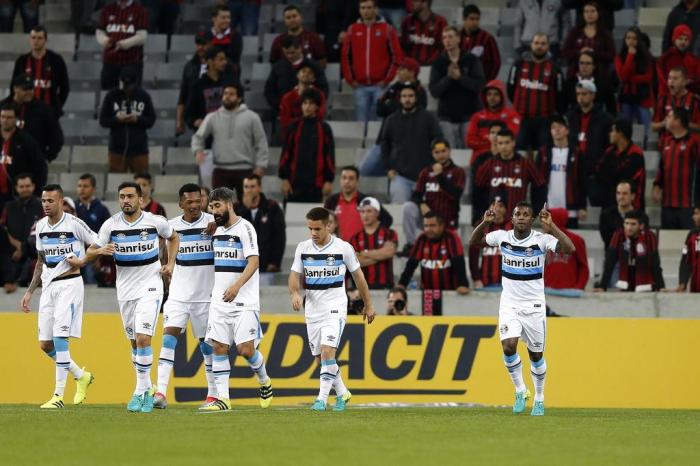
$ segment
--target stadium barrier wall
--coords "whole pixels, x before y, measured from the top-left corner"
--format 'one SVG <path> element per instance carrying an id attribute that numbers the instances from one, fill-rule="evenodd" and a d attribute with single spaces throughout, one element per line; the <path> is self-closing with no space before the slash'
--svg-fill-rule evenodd
<path id="1" fill-rule="evenodd" d="M 353 315 L 347 323 L 338 356 L 345 382 L 354 394 L 353 403 L 404 402 L 408 403 L 449 402 L 506 405 L 512 404 L 513 388 L 503 364 L 495 317 L 379 317 L 369 326 Z M 700 408 L 700 375 L 692 358 L 700 325 L 699 320 L 565 318 L 549 320 L 545 353 L 547 361 L 546 404 L 551 407 Z M 89 313 L 84 316 L 83 339 L 71 341 L 71 352 L 74 360 L 94 372 L 96 380 L 88 395 L 89 403 L 126 403 L 135 385 L 129 347 L 118 315 Z M 305 323 L 302 316 L 266 315 L 261 319 L 265 335 L 260 347 L 275 389 L 275 404 L 310 403 L 318 393 L 318 369 L 307 347 Z M 36 338 L 36 315 L 1 313 L 0 320 L 5 335 L 0 346 L 5 357 L 5 378 L 0 390 L 0 403 L 41 403 L 50 396 L 54 381 L 53 363 L 39 350 Z M 169 402 L 200 402 L 207 395 L 202 358 L 195 340 L 190 334 L 182 334 L 176 350 L 176 360 L 168 395 Z M 232 355 L 231 394 L 234 404 L 257 404 L 257 384 L 244 359 Z M 520 345 L 525 380 L 532 390 L 526 348 Z M 161 333 L 160 328 L 154 340 L 154 364 L 152 376 L 155 383 Z M 69 401 L 75 389 L 73 381 L 69 380 L 66 395 Z"/>

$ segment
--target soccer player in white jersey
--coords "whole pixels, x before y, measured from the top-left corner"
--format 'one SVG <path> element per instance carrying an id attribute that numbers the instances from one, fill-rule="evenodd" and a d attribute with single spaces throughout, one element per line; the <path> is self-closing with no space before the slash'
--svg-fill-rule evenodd
<path id="1" fill-rule="evenodd" d="M 139 185 L 133 182 L 124 182 L 117 188 L 121 212 L 108 219 L 99 230 L 97 241 L 88 249 L 85 260 L 75 262 L 81 266 L 101 255 L 112 255 L 117 266 L 116 282 L 117 298 L 124 328 L 132 349 L 132 360 L 136 373 L 136 386 L 132 397 L 127 406 L 128 411 L 150 413 L 153 409 L 153 399 L 155 391 L 151 381 L 151 371 L 153 356 L 151 341 L 163 298 L 163 278 L 172 276 L 179 245 L 179 237 L 166 218 L 141 210 L 142 193 Z M 166 265 L 161 266 L 159 259 L 159 237 L 168 240 L 167 253 L 168 261 Z"/>
<path id="2" fill-rule="evenodd" d="M 336 358 L 336 351 L 346 322 L 348 301 L 344 286 L 346 271 L 351 273 L 364 305 L 363 319 L 370 323 L 374 320 L 375 314 L 368 286 L 353 248 L 350 244 L 331 234 L 329 224 L 330 212 L 326 209 L 318 207 L 310 210 L 306 216 L 311 239 L 301 242 L 297 247 L 288 282 L 293 310 L 298 311 L 304 306 L 307 326 L 308 339 L 311 352 L 321 366 L 319 395 L 312 405 L 312 410 L 325 411 L 331 387 L 336 391 L 336 401 L 333 411 L 343 411 L 352 394 L 344 385 Z M 305 290 L 305 303 L 301 293 L 302 286 Z"/>
<path id="3" fill-rule="evenodd" d="M 214 216 L 217 226 L 213 239 L 215 279 L 212 292 L 206 341 L 212 345 L 214 350 L 212 368 L 218 395 L 217 399 L 199 408 L 205 412 L 230 410 L 229 389 L 230 366 L 229 349 L 231 344 L 235 344 L 238 354 L 244 357 L 257 377 L 259 385 L 260 405 L 264 408 L 270 407 L 273 397 L 271 381 L 267 374 L 263 356 L 257 348 L 263 336 L 260 324 L 259 275 L 259 253 L 256 231 L 251 223 L 235 214 L 233 206 L 234 192 L 230 189 L 223 187 L 212 190 L 210 196 L 210 211 Z"/>
<path id="4" fill-rule="evenodd" d="M 44 187 L 41 201 L 45 216 L 36 223 L 36 247 L 38 255 L 32 280 L 20 303 L 23 312 L 29 313 L 32 294 L 39 286 L 43 287 L 39 304 L 38 321 L 40 348 L 55 361 L 55 387 L 53 397 L 40 407 L 44 409 L 56 409 L 65 407 L 63 399 L 68 373 L 75 378 L 77 387 L 73 402 L 80 405 L 85 399 L 87 389 L 94 380 L 93 374 L 78 366 L 71 358 L 69 348 L 69 338 L 81 338 L 84 291 L 83 281 L 78 267 L 70 266 L 65 259 L 70 256 L 81 256 L 86 247 L 96 241 L 96 235 L 84 222 L 73 215 L 63 212 L 63 191 L 61 186 L 53 184 Z"/>
<path id="5" fill-rule="evenodd" d="M 210 299 L 214 276 L 214 255 L 211 235 L 207 228 L 215 220 L 211 214 L 202 212 L 202 197 L 200 187 L 196 184 L 189 183 L 179 189 L 179 205 L 184 214 L 169 220 L 170 224 L 179 235 L 180 243 L 172 279 L 169 286 L 169 295 L 164 307 L 164 330 L 162 346 L 158 362 L 157 391 L 154 397 L 154 407 L 163 409 L 167 407 L 166 393 L 174 362 L 174 357 L 178 335 L 186 328 L 188 320 L 191 321 L 192 331 L 195 337 L 200 341 L 199 346 L 204 359 L 208 390 L 207 398 L 205 404 L 215 400 L 217 395 L 212 372 L 212 347 L 204 341 L 209 313 Z"/>
<path id="6" fill-rule="evenodd" d="M 515 387 L 515 400 L 513 412 L 519 414 L 525 410 L 526 400 L 531 396 L 523 380 L 521 360 L 517 352 L 518 341 L 521 337 L 527 345 L 531 364 L 531 373 L 535 391 L 534 405 L 531 412 L 533 416 L 544 415 L 544 391 L 546 364 L 543 354 L 545 346 L 546 328 L 546 308 L 544 290 L 544 270 L 547 251 L 569 254 L 575 251 L 575 247 L 569 238 L 554 224 L 545 204 L 539 216 L 545 234 L 532 230 L 534 219 L 532 206 L 524 200 L 515 206 L 512 217 L 513 229 L 493 231 L 485 235 L 485 230 L 496 218 L 494 211 L 486 210 L 482 221 L 474 230 L 470 239 L 470 246 L 484 246 L 499 247 L 501 253 L 502 289 L 499 312 L 499 329 L 505 364 Z"/>

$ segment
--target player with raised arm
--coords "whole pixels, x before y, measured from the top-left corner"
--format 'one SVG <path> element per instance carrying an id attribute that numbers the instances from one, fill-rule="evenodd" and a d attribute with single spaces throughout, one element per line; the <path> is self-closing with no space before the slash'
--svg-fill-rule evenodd
<path id="1" fill-rule="evenodd" d="M 213 241 L 215 278 L 212 292 L 206 340 L 214 349 L 212 370 L 218 395 L 216 399 L 198 409 L 207 412 L 226 411 L 232 409 L 229 397 L 229 385 L 230 369 L 229 350 L 231 343 L 235 344 L 238 354 L 244 357 L 257 377 L 259 385 L 260 405 L 264 408 L 270 407 L 273 397 L 271 381 L 267 374 L 263 356 L 257 348 L 263 336 L 260 319 L 259 276 L 259 251 L 256 232 L 252 224 L 246 220 L 236 215 L 233 206 L 234 193 L 230 188 L 221 187 L 213 190 L 210 195 L 210 210 L 218 227 L 215 231 Z"/>
<path id="2" fill-rule="evenodd" d="M 208 321 L 211 293 L 214 277 L 214 256 L 211 233 L 208 229 L 209 224 L 215 221 L 211 214 L 202 212 L 202 199 L 201 188 L 196 184 L 188 183 L 179 189 L 179 205 L 184 213 L 168 221 L 175 230 L 181 240 L 172 279 L 170 283 L 168 299 L 164 305 L 163 314 L 164 335 L 158 364 L 157 389 L 154 398 L 154 408 L 165 409 L 167 405 L 166 397 L 168 384 L 174 363 L 174 357 L 178 336 L 186 327 L 189 319 L 194 337 L 199 340 L 200 349 L 203 356 L 208 389 L 206 404 L 214 401 L 217 397 L 216 387 L 212 373 L 212 347 L 204 341 Z"/>
<path id="3" fill-rule="evenodd" d="M 546 326 L 546 309 L 543 278 L 547 251 L 569 254 L 576 250 L 572 242 L 554 223 L 545 205 L 539 215 L 544 233 L 532 230 L 534 219 L 532 206 L 528 202 L 522 201 L 515 206 L 512 218 L 513 230 L 498 230 L 485 234 L 485 230 L 497 218 L 493 210 L 487 210 L 482 221 L 474 230 L 470 239 L 470 246 L 482 247 L 486 245 L 500 248 L 501 254 L 502 285 L 503 289 L 500 300 L 499 319 L 499 328 L 505 363 L 516 390 L 513 412 L 517 414 L 522 413 L 530 394 L 523 380 L 521 360 L 517 352 L 518 341 L 521 337 L 527 344 L 531 365 L 531 373 L 535 391 L 535 397 L 531 415 L 536 416 L 544 415 L 544 391 L 546 364 L 543 354 L 545 346 Z"/>
<path id="4" fill-rule="evenodd" d="M 96 241 L 96 235 L 83 221 L 74 216 L 63 211 L 63 191 L 60 185 L 52 184 L 44 187 L 41 201 L 45 216 L 36 223 L 36 247 L 38 255 L 32 280 L 21 300 L 21 310 L 26 313 L 30 312 L 30 303 L 33 292 L 41 285 L 42 291 L 39 305 L 38 322 L 40 348 L 55 361 L 55 387 L 53 397 L 41 406 L 42 409 L 57 409 L 65 407 L 63 399 L 68 373 L 75 378 L 77 387 L 73 402 L 80 405 L 85 399 L 87 389 L 94 380 L 93 374 L 80 367 L 71 359 L 69 348 L 69 338 L 81 338 L 84 291 L 83 281 L 78 267 L 71 266 L 66 259 L 70 257 L 81 256 L 86 247 Z"/>
<path id="5" fill-rule="evenodd" d="M 336 361 L 336 352 L 347 318 L 347 297 L 344 285 L 346 270 L 351 273 L 364 304 L 363 318 L 370 324 L 374 320 L 375 314 L 368 286 L 353 248 L 350 244 L 331 234 L 329 227 L 329 211 L 317 206 L 307 213 L 306 218 L 311 238 L 302 242 L 297 246 L 288 282 L 292 307 L 297 312 L 304 306 L 310 350 L 312 354 L 321 365 L 319 394 L 312 406 L 312 410 L 325 411 L 331 387 L 336 391 L 336 401 L 333 411 L 343 411 L 352 395 L 343 383 L 340 371 Z M 305 290 L 305 297 L 301 293 L 302 285 Z"/>
<path id="6" fill-rule="evenodd" d="M 140 186 L 134 182 L 123 182 L 117 187 L 121 212 L 110 217 L 99 230 L 97 241 L 90 246 L 84 259 L 71 258 L 73 265 L 82 266 L 101 255 L 113 256 L 116 266 L 116 278 L 117 298 L 124 329 L 131 344 L 133 362 L 136 373 L 136 387 L 127 408 L 131 412 L 150 413 L 153 409 L 154 388 L 151 379 L 151 370 L 153 359 L 151 343 L 163 297 L 163 277 L 172 277 L 179 245 L 179 236 L 165 218 L 141 210 L 142 194 Z M 168 263 L 161 266 L 159 259 L 159 237 L 167 240 L 167 251 Z"/>

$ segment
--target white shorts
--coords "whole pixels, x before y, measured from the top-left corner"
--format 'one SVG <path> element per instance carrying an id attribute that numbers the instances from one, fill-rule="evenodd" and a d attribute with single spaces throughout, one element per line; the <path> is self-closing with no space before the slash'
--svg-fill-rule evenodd
<path id="1" fill-rule="evenodd" d="M 205 339 L 210 344 L 214 341 L 229 345 L 239 345 L 246 342 L 254 340 L 256 348 L 263 337 L 263 333 L 260 323 L 259 311 L 251 310 L 230 312 L 230 303 L 225 303 L 225 307 L 217 303 L 212 302 L 210 307 L 208 324 Z"/>
<path id="2" fill-rule="evenodd" d="M 50 341 L 55 337 L 69 337 L 80 338 L 81 336 L 84 295 L 84 286 L 82 277 L 78 276 L 68 279 L 54 280 L 41 291 L 38 318 L 39 341 Z"/>
<path id="3" fill-rule="evenodd" d="M 188 320 L 191 321 L 193 333 L 196 339 L 204 338 L 207 327 L 210 304 L 209 302 L 185 302 L 169 299 L 164 305 L 163 313 L 164 315 L 163 324 L 164 328 L 169 327 L 175 327 L 185 330 Z"/>
<path id="4" fill-rule="evenodd" d="M 151 336 L 155 333 L 155 328 L 162 301 L 162 294 L 156 294 L 152 295 L 148 295 L 138 299 L 125 301 L 118 301 L 121 317 L 127 338 L 131 340 L 135 340 L 137 334 L 142 334 Z"/>
<path id="5" fill-rule="evenodd" d="M 511 338 L 520 338 L 525 341 L 529 350 L 533 352 L 543 352 L 545 347 L 546 333 L 546 307 L 544 302 L 525 305 L 502 304 L 499 310 L 499 325 L 500 341 Z"/>
<path id="6" fill-rule="evenodd" d="M 347 319 L 339 317 L 329 317 L 324 320 L 316 322 L 307 322 L 307 331 L 310 349 L 313 356 L 317 356 L 321 354 L 321 345 L 337 348 Z"/>

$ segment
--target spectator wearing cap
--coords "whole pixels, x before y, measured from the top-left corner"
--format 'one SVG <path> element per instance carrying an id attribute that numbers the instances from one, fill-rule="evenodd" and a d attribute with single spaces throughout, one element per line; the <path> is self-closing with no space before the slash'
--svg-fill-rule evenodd
<path id="1" fill-rule="evenodd" d="M 242 39 L 241 34 L 231 27 L 231 23 L 232 17 L 230 8 L 226 5 L 215 5 L 212 9 L 211 17 L 212 27 L 206 34 L 207 41 L 213 46 L 217 47 L 224 52 L 232 68 L 233 77 L 238 81 L 240 74 L 240 60 L 242 52 Z"/>
<path id="2" fill-rule="evenodd" d="M 564 97 L 566 101 L 567 108 L 575 108 L 577 104 L 576 93 L 578 83 L 582 81 L 591 81 L 596 85 L 595 104 L 604 108 L 609 114 L 617 114 L 617 103 L 614 89 L 618 87 L 618 78 L 616 75 L 601 71 L 598 66 L 594 54 L 588 50 L 580 53 L 577 63 L 577 67 L 574 75 L 567 78 L 564 83 Z"/>
<path id="3" fill-rule="evenodd" d="M 46 185 L 48 169 L 46 159 L 36 140 L 26 131 L 20 130 L 16 124 L 19 117 L 19 110 L 15 102 L 0 102 L 0 141 L 2 149 L 0 153 L 0 198 L 11 194 L 11 183 L 17 180 L 17 175 L 24 174 L 30 176 L 37 196 L 41 195 L 41 188 Z"/>
<path id="4" fill-rule="evenodd" d="M 18 127 L 32 135 L 39 145 L 42 152 L 48 161 L 54 160 L 63 147 L 64 139 L 60 124 L 51 108 L 43 101 L 35 99 L 34 86 L 35 81 L 29 74 L 21 74 L 13 77 L 12 94 L 4 100 L 14 102 L 19 111 L 17 122 Z"/>
<path id="5" fill-rule="evenodd" d="M 74 216 L 76 211 L 76 207 L 75 203 L 72 198 L 66 196 L 63 201 L 62 210 L 66 213 L 68 213 Z"/>
<path id="6" fill-rule="evenodd" d="M 367 196 L 359 191 L 360 173 L 356 166 L 349 165 L 341 168 L 340 175 L 340 192 L 333 194 L 327 198 L 323 206 L 327 209 L 335 213 L 340 229 L 340 236 L 342 240 L 349 241 L 357 233 L 361 231 L 362 227 L 362 222 L 359 211 L 359 207 L 361 203 Z M 392 216 L 382 207 L 380 211 L 379 221 L 389 228 L 393 222 Z"/>
<path id="7" fill-rule="evenodd" d="M 135 173 L 148 171 L 148 158 L 149 151 L 147 130 L 154 125 L 156 118 L 155 110 L 150 95 L 139 86 L 138 71 L 133 68 L 127 67 L 122 69 L 120 77 L 120 86 L 110 91 L 105 95 L 101 108 L 99 121 L 100 125 L 110 130 L 108 153 L 110 173 L 123 173 L 129 171 Z"/>
<path id="8" fill-rule="evenodd" d="M 400 40 L 405 56 L 413 58 L 422 66 L 428 66 L 432 64 L 442 52 L 442 31 L 447 25 L 446 19 L 442 16 L 435 13 L 431 10 L 431 6 L 432 0 L 412 0 L 413 12 L 405 17 L 401 25 L 401 35 Z"/>
<path id="9" fill-rule="evenodd" d="M 587 176 L 585 162 L 577 144 L 571 144 L 569 137 L 569 127 L 567 121 L 563 117 L 556 115 L 550 121 L 551 144 L 547 144 L 538 151 L 535 162 L 545 181 L 546 195 L 541 195 L 539 200 L 546 200 L 548 211 L 559 207 L 567 212 L 567 220 L 564 225 L 569 228 L 578 228 L 579 222 L 587 219 Z M 540 210 L 542 206 L 537 204 L 534 210 Z"/>
<path id="10" fill-rule="evenodd" d="M 341 53 L 341 61 L 343 78 L 354 89 L 353 93 L 355 105 L 355 120 L 364 122 L 376 119 L 376 103 L 384 89 L 395 77 L 397 70 L 398 64 L 403 57 L 401 46 L 395 29 L 382 18 L 377 16 L 377 9 L 376 0 L 359 0 L 360 20 L 350 25 L 344 36 Z"/>
<path id="11" fill-rule="evenodd" d="M 521 118 L 519 114 L 508 105 L 505 86 L 503 82 L 499 80 L 492 80 L 486 86 L 481 93 L 481 97 L 484 108 L 471 116 L 465 140 L 466 147 L 473 150 L 474 157 L 481 153 L 490 150 L 492 142 L 489 137 L 489 130 L 493 122 L 499 121 L 504 123 L 517 137 L 521 123 Z"/>
<path id="12" fill-rule="evenodd" d="M 148 21 L 146 9 L 140 4 L 132 0 L 118 0 L 102 8 L 95 35 L 97 41 L 103 48 L 103 66 L 101 74 L 101 90 L 109 90 L 118 86 L 121 69 L 125 66 L 134 67 L 137 82 L 141 82 L 143 71 L 143 47 L 147 37 Z"/>
<path id="13" fill-rule="evenodd" d="M 439 123 L 431 113 L 417 105 L 416 89 L 414 85 L 405 84 L 400 92 L 401 108 L 387 118 L 380 133 L 381 156 L 390 181 L 391 202 L 401 204 L 410 201 L 415 184 L 422 169 L 431 165 L 433 161 L 431 154 L 431 141 L 443 136 Z"/>
<path id="14" fill-rule="evenodd" d="M 470 245 L 468 253 L 470 273 L 474 284 L 474 288 L 486 291 L 499 291 L 502 289 L 501 284 L 501 255 L 499 246 L 480 245 Z M 507 208 L 508 202 L 505 194 L 494 194 L 485 206 L 495 214 L 495 220 L 486 227 L 485 234 L 499 230 L 507 230 L 512 229 L 512 223 L 507 220 Z M 476 213 L 482 219 L 486 209 Z"/>
<path id="15" fill-rule="evenodd" d="M 446 227 L 450 229 L 457 229 L 459 225 L 459 218 L 460 200 L 464 190 L 466 181 L 466 174 L 463 168 L 456 166 L 451 157 L 450 143 L 444 138 L 436 138 L 431 145 L 434 164 L 421 170 L 410 201 L 403 204 L 403 225 L 405 240 L 409 249 L 415 242 L 423 227 L 423 215 L 430 211 L 439 213 L 445 221 Z"/>
<path id="16" fill-rule="evenodd" d="M 189 95 L 190 91 L 197 80 L 207 73 L 208 68 L 206 54 L 207 48 L 209 44 L 204 33 L 200 32 L 194 35 L 195 48 L 195 52 L 191 59 L 186 63 L 183 69 L 176 110 L 176 134 L 180 135 L 186 131 L 185 114 L 185 107 L 189 99 Z"/>
<path id="17" fill-rule="evenodd" d="M 420 64 L 412 58 L 408 57 L 404 57 L 399 63 L 395 82 L 390 85 L 378 100 L 377 105 L 377 115 L 381 118 L 385 118 L 400 108 L 399 93 L 404 84 L 409 83 L 416 85 L 418 104 L 422 108 L 427 108 L 427 92 L 418 79 L 418 74 L 420 71 Z"/>
<path id="18" fill-rule="evenodd" d="M 284 57 L 283 44 L 286 38 L 291 36 L 297 38 L 301 47 L 302 53 L 305 59 L 315 61 L 324 69 L 327 61 L 325 44 L 317 32 L 308 30 L 303 27 L 303 17 L 299 8 L 295 5 L 286 5 L 283 11 L 283 19 L 286 29 L 286 31 L 277 35 L 274 39 L 271 46 L 269 61 L 274 64 Z"/>
<path id="19" fill-rule="evenodd" d="M 501 60 L 498 45 L 494 37 L 488 32 L 480 28 L 480 22 L 481 12 L 477 5 L 470 4 L 464 7 L 462 15 L 463 23 L 463 27 L 461 33 L 461 47 L 464 52 L 469 53 L 479 58 L 481 62 L 485 77 L 487 81 L 493 81 L 498 75 L 501 64 Z"/>
<path id="20" fill-rule="evenodd" d="M 595 98 L 597 91 L 596 85 L 591 81 L 584 80 L 578 82 L 576 86 L 576 97 L 577 105 L 568 112 L 566 116 L 569 126 L 570 147 L 577 146 L 583 161 L 583 171 L 587 177 L 592 175 L 609 142 L 609 136 L 614 118 L 600 106 L 595 104 Z"/>
<path id="21" fill-rule="evenodd" d="M 582 237 L 567 229 L 571 217 L 566 208 L 552 208 L 548 206 L 552 220 L 563 233 L 570 238 L 576 249 L 573 253 L 565 253 L 548 251 L 546 255 L 544 276 L 545 292 L 550 295 L 569 297 L 582 297 L 590 274 L 586 251 L 586 243 Z"/>
<path id="22" fill-rule="evenodd" d="M 269 75 L 265 83 L 264 92 L 265 97 L 275 114 L 279 112 L 281 101 L 284 95 L 288 92 L 294 89 L 298 82 L 298 72 L 302 66 L 312 68 L 315 79 L 315 85 L 326 96 L 328 96 L 329 89 L 327 80 L 322 68 L 317 62 L 305 58 L 302 51 L 300 40 L 297 36 L 287 36 L 282 43 L 283 57 L 273 64 Z"/>
<path id="23" fill-rule="evenodd" d="M 281 190 L 286 202 L 299 202 L 320 203 L 331 194 L 332 186 L 335 175 L 335 150 L 334 139 L 331 127 L 318 116 L 321 100 L 320 93 L 313 89 L 309 89 L 302 96 L 302 118 L 291 124 L 287 130 L 279 165 L 278 175 L 281 180 Z"/>
<path id="24" fill-rule="evenodd" d="M 693 31 L 700 31 L 700 1 L 696 0 L 680 0 L 671 10 L 668 14 L 663 34 L 662 51 L 666 51 L 673 46 L 673 32 L 677 26 L 683 24 L 688 26 Z M 700 56 L 700 41 L 696 33 L 691 43 L 691 49 L 695 55 Z"/>
<path id="25" fill-rule="evenodd" d="M 262 177 L 269 162 L 269 149 L 262 122 L 258 114 L 248 108 L 244 101 L 244 89 L 238 82 L 224 85 L 220 108 L 208 114 L 192 138 L 191 147 L 197 163 L 204 164 L 209 156 L 205 153 L 208 138 L 212 138 L 212 160 L 213 164 L 212 181 L 212 188 L 224 186 L 235 189 L 239 202 L 243 197 L 243 179 L 254 173 Z"/>
<path id="26" fill-rule="evenodd" d="M 558 58 L 560 46 L 564 39 L 564 35 L 571 27 L 571 17 L 569 11 L 563 7 L 562 0 L 544 0 L 540 1 L 524 0 L 518 0 L 516 4 L 510 3 L 517 8 L 514 30 L 514 48 L 521 53 L 528 51 L 534 36 L 538 33 L 543 33 L 547 36 L 551 54 Z"/>
<path id="27" fill-rule="evenodd" d="M 394 285 L 393 260 L 398 246 L 398 237 L 395 231 L 382 224 L 380 219 L 382 208 L 380 203 L 375 197 L 364 197 L 357 207 L 361 221 L 361 229 L 350 238 L 349 242 L 355 250 L 367 282 L 370 289 L 391 289 Z"/>
<path id="28" fill-rule="evenodd" d="M 21 55 L 16 59 L 12 76 L 26 74 L 30 76 L 34 82 L 34 96 L 36 100 L 45 102 L 53 111 L 57 119 L 64 113 L 62 109 L 69 95 L 70 87 L 66 64 L 62 56 L 47 48 L 48 32 L 44 26 L 38 25 L 33 27 L 29 33 L 30 52 Z"/>
<path id="29" fill-rule="evenodd" d="M 325 94 L 316 86 L 316 68 L 309 61 L 304 61 L 300 66 L 297 72 L 297 82 L 296 86 L 282 96 L 279 111 L 279 118 L 282 131 L 282 136 L 284 140 L 286 128 L 294 121 L 302 118 L 301 103 L 301 96 L 306 90 L 311 89 L 319 90 L 319 94 L 321 98 L 321 104 L 319 110 L 319 117 L 324 120 L 327 110 L 327 106 Z"/>
<path id="30" fill-rule="evenodd" d="M 700 58 L 694 54 L 691 45 L 693 34 L 692 30 L 685 23 L 677 26 L 673 29 L 672 40 L 673 45 L 661 55 L 657 61 L 657 72 L 659 83 L 659 94 L 662 96 L 669 93 L 667 79 L 671 69 L 681 67 L 685 69 L 688 77 L 688 89 L 697 94 L 700 90 Z"/>
<path id="31" fill-rule="evenodd" d="M 584 20 L 571 29 L 567 35 L 562 48 L 562 55 L 568 64 L 569 76 L 574 75 L 578 58 L 581 52 L 588 51 L 594 53 L 598 65 L 601 70 L 608 70 L 612 64 L 615 56 L 615 45 L 610 28 L 601 21 L 600 6 L 596 0 L 586 0 L 583 5 L 581 18 Z"/>
<path id="32" fill-rule="evenodd" d="M 445 51 L 433 64 L 431 68 L 429 89 L 431 93 L 438 101 L 438 117 L 442 131 L 452 148 L 462 148 L 468 121 L 472 114 L 481 109 L 479 95 L 486 83 L 483 69 L 480 61 L 474 54 L 463 52 L 460 48 L 460 32 L 453 26 L 448 26 L 443 31 L 442 41 Z"/>

